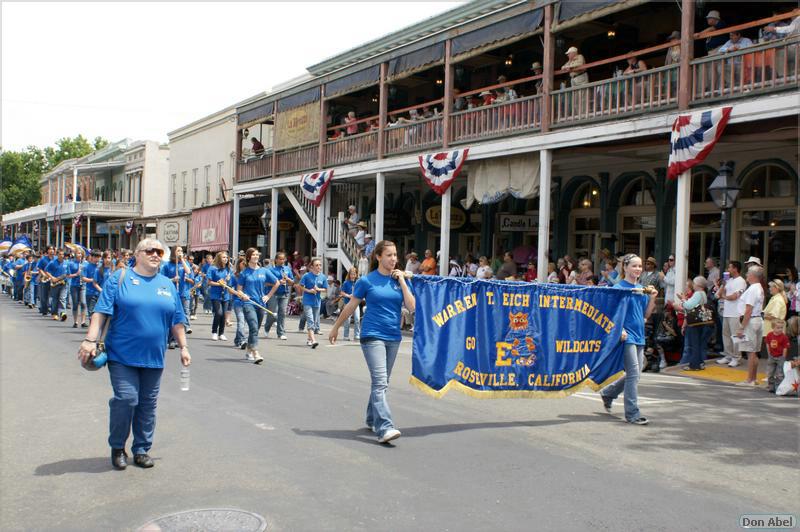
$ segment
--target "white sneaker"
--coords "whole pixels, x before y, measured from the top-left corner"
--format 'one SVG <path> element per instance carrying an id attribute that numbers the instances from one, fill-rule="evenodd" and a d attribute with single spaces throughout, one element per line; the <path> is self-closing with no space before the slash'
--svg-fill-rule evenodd
<path id="1" fill-rule="evenodd" d="M 221 341 L 226 341 L 228 340 L 226 336 L 224 335 L 219 335 L 218 338 Z M 212 339 L 214 339 L 213 336 Z"/>
<path id="2" fill-rule="evenodd" d="M 400 437 L 402 433 L 396 429 L 388 429 L 378 440 L 379 443 L 387 443 Z"/>
<path id="3" fill-rule="evenodd" d="M 245 356 L 246 360 L 250 361 L 254 361 L 254 357 L 252 353 L 253 352 L 248 351 Z"/>
<path id="4" fill-rule="evenodd" d="M 749 381 L 745 380 L 740 382 L 734 383 L 738 386 L 750 387 L 754 387 L 758 384 L 754 381 Z"/>
<path id="5" fill-rule="evenodd" d="M 665 359 L 661 359 L 659 363 L 659 369 L 664 369 L 667 367 L 667 363 Z"/>
<path id="6" fill-rule="evenodd" d="M 306 345 L 310 347 L 312 344 L 313 343 L 309 340 L 307 340 Z"/>
<path id="7" fill-rule="evenodd" d="M 718 362 L 716 363 L 721 365 L 730 363 L 732 359 L 730 357 L 726 356 L 725 356 L 715 361 Z"/>
<path id="8" fill-rule="evenodd" d="M 211 338 L 212 341 L 217 341 L 218 339 L 218 335 L 216 333 L 212 333 Z"/>
<path id="9" fill-rule="evenodd" d="M 740 362 L 736 359 L 732 359 L 728 364 L 729 367 L 736 367 L 740 365 Z"/>
<path id="10" fill-rule="evenodd" d="M 283 335 L 282 335 L 278 338 L 281 340 L 287 340 L 287 336 Z"/>
<path id="11" fill-rule="evenodd" d="M 190 318 L 190 320 L 195 320 L 197 319 L 196 315 L 191 315 Z"/>

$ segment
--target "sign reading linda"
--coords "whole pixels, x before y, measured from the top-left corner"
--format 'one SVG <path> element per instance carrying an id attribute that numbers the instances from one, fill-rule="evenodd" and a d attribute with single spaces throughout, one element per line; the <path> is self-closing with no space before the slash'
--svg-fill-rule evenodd
<path id="1" fill-rule="evenodd" d="M 416 300 L 416 311 L 413 344 L 412 384 L 431 395 L 441 398 L 451 387 L 475 397 L 549 397 L 566 396 L 586 386 L 597 390 L 622 376 L 623 365 L 621 331 L 629 298 L 648 296 L 621 289 L 501 281 L 415 276 L 412 281 Z"/>

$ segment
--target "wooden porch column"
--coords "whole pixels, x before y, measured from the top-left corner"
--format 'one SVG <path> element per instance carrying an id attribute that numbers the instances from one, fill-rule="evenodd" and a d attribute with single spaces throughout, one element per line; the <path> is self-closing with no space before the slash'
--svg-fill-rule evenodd
<path id="1" fill-rule="evenodd" d="M 379 243 L 384 237 L 385 199 L 385 176 L 383 172 L 377 172 L 376 177 L 376 217 L 374 241 Z"/>
<path id="2" fill-rule="evenodd" d="M 379 95 L 379 128 L 377 138 L 377 159 L 383 159 L 385 150 L 385 131 L 387 124 L 388 100 L 388 92 L 386 82 L 388 64 L 384 62 L 380 64 Z"/>
<path id="3" fill-rule="evenodd" d="M 453 68 L 451 62 L 451 40 L 447 39 L 445 43 L 444 87 L 444 93 L 443 98 L 444 102 L 443 109 L 442 130 L 443 134 L 442 143 L 443 148 L 447 149 L 449 145 L 451 117 L 453 100 L 452 96 L 453 90 Z"/>
<path id="4" fill-rule="evenodd" d="M 544 8 L 544 37 L 542 93 L 541 132 L 548 132 L 550 129 L 552 110 L 550 94 L 553 86 L 554 58 L 555 47 L 554 38 L 551 29 L 553 17 L 553 4 L 547 4 Z M 536 268 L 540 268 L 539 264 Z"/>
<path id="5" fill-rule="evenodd" d="M 678 102 L 679 109 L 683 110 L 688 109 L 691 98 L 691 87 L 692 79 L 690 62 L 694 56 L 694 50 L 695 0 L 682 0 L 681 33 L 681 55 L 679 67 Z"/>
<path id="6" fill-rule="evenodd" d="M 552 152 L 548 149 L 540 150 L 540 177 L 539 200 L 539 216 L 537 260 L 537 281 L 546 283 L 548 275 L 548 268 L 549 258 L 548 254 L 549 244 L 549 232 L 551 201 L 551 182 Z"/>
<path id="7" fill-rule="evenodd" d="M 239 167 L 241 159 L 242 151 L 242 145 L 243 133 L 244 129 L 239 129 L 237 125 L 236 135 L 235 158 L 233 172 L 233 182 L 238 183 L 240 178 L 240 174 Z M 222 185 L 218 181 L 217 186 L 217 194 L 219 194 L 219 187 Z"/>
<path id="8" fill-rule="evenodd" d="M 239 196 L 234 190 L 233 194 L 232 217 L 231 254 L 234 257 L 238 256 L 239 244 L 239 218 L 240 214 L 239 203 Z"/>
<path id="9" fill-rule="evenodd" d="M 327 121 L 326 117 L 327 103 L 325 100 L 325 86 L 324 84 L 320 86 L 320 114 L 319 137 L 318 160 L 317 167 L 318 165 L 318 170 L 322 170 L 324 166 L 325 162 L 324 152 L 327 139 Z"/>
<path id="10" fill-rule="evenodd" d="M 271 173 L 271 177 L 276 177 L 277 161 L 277 157 L 275 140 L 276 134 L 276 119 L 278 112 L 279 100 L 274 101 L 273 125 L 272 132 L 272 150 Z"/>

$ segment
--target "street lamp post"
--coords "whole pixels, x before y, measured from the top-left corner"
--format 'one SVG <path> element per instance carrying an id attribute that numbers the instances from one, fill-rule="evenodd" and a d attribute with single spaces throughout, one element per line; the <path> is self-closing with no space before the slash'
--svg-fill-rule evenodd
<path id="1" fill-rule="evenodd" d="M 714 203 L 721 211 L 720 265 L 720 269 L 724 269 L 727 263 L 729 250 L 728 231 L 729 214 L 735 203 L 741 189 L 733 175 L 732 162 L 722 162 L 717 176 L 708 188 L 708 191 Z"/>

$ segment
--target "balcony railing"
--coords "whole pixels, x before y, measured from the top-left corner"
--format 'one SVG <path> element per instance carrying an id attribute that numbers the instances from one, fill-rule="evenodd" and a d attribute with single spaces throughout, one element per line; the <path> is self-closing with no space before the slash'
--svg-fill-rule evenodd
<path id="1" fill-rule="evenodd" d="M 378 135 L 377 131 L 372 131 L 364 133 L 345 137 L 340 139 L 329 141 L 324 145 L 324 160 L 326 166 L 334 166 L 347 163 L 372 159 L 377 155 L 377 141 Z"/>
<path id="2" fill-rule="evenodd" d="M 385 153 L 390 154 L 397 154 L 442 145 L 442 116 L 441 115 L 430 118 L 406 122 L 387 127 L 386 134 L 386 146 Z"/>
<path id="3" fill-rule="evenodd" d="M 562 124 L 617 117 L 617 116 L 667 108 L 677 105 L 677 94 L 679 66 L 677 64 L 653 69 L 641 73 L 612 78 L 579 86 L 552 91 L 553 124 Z"/>
<path id="4" fill-rule="evenodd" d="M 476 140 L 538 130 L 541 126 L 541 108 L 542 96 L 536 95 L 510 101 L 453 113 L 451 121 L 451 141 L 455 143 L 461 141 Z"/>
<path id="5" fill-rule="evenodd" d="M 126 202 L 96 201 L 93 200 L 74 203 L 75 207 L 74 209 L 76 214 L 80 213 L 92 215 L 137 216 L 141 214 L 141 203 L 135 202 Z"/>
<path id="6" fill-rule="evenodd" d="M 244 182 L 270 176 L 272 172 L 272 162 L 273 154 L 269 153 L 261 156 L 250 157 L 238 163 L 238 170 L 239 182 Z"/>
<path id="7" fill-rule="evenodd" d="M 319 144 L 312 145 L 281 151 L 275 153 L 276 161 L 276 174 L 284 174 L 316 169 L 318 164 L 318 158 Z"/>
<path id="8" fill-rule="evenodd" d="M 750 47 L 731 53 L 713 55 L 692 61 L 692 99 L 694 103 L 737 97 L 751 96 L 792 86 L 796 87 L 798 82 L 798 57 L 800 50 L 800 40 L 793 39 L 770 42 Z"/>

